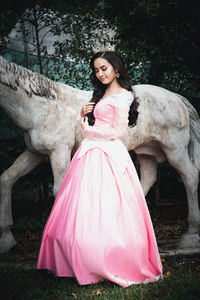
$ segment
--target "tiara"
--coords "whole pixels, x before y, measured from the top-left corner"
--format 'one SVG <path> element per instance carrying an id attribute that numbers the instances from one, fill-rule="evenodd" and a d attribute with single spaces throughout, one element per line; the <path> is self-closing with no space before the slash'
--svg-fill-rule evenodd
<path id="1" fill-rule="evenodd" d="M 115 51 L 115 45 L 109 45 L 105 47 L 106 46 L 97 45 L 99 46 L 93 46 L 92 48 L 95 55 L 97 52 L 104 52 L 111 51 Z"/>

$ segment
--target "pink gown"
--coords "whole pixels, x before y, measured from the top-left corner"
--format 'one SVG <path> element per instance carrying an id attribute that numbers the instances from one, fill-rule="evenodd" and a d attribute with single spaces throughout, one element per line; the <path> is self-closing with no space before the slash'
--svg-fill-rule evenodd
<path id="1" fill-rule="evenodd" d="M 85 138 L 73 158 L 63 180 L 50 215 L 44 229 L 37 266 L 38 269 L 48 269 L 52 271 L 58 276 L 75 277 L 81 285 L 99 282 L 106 279 L 124 287 L 135 284 L 158 280 L 162 275 L 162 266 L 151 220 L 141 186 L 134 166 L 128 152 L 120 139 L 126 130 L 128 123 L 128 112 L 133 99 L 131 91 L 106 97 L 99 101 L 94 110 L 95 124 L 84 129 L 83 133 Z"/>

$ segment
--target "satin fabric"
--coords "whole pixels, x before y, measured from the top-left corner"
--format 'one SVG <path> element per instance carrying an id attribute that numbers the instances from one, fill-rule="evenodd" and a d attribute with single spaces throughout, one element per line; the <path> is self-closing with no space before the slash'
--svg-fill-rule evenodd
<path id="1" fill-rule="evenodd" d="M 133 163 L 123 143 L 118 139 L 108 141 L 85 139 L 75 154 L 67 171 L 64 178 L 44 230 L 37 266 L 40 269 L 48 269 L 52 271 L 58 276 L 75 277 L 80 284 L 86 284 L 95 283 L 106 279 L 112 281 L 121 286 L 126 287 L 132 284 L 145 283 L 156 280 L 162 275 L 162 267 L 152 224 L 141 186 Z M 106 123 L 112 125 L 114 111 L 108 104 L 110 98 L 97 104 L 94 112 L 98 125 L 105 126 L 105 120 L 99 117 L 102 109 L 104 116 L 107 106 Z M 105 106 L 103 110 L 101 105 Z"/>

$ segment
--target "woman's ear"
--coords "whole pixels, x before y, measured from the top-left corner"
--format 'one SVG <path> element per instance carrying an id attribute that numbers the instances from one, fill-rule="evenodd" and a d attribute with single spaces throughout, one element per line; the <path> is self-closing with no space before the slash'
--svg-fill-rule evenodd
<path id="1" fill-rule="evenodd" d="M 117 69 L 116 72 L 116 77 L 119 78 L 120 76 L 119 72 L 118 71 Z"/>

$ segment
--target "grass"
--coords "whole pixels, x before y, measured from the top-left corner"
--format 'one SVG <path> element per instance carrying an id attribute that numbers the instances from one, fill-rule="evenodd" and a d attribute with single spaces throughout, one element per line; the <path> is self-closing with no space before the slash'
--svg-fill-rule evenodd
<path id="1" fill-rule="evenodd" d="M 55 300 L 76 299 L 127 300 L 155 300 L 159 299 L 172 300 L 195 300 L 200 299 L 200 268 L 199 263 L 200 259 L 198 255 L 191 256 L 183 257 L 176 256 L 163 259 L 163 263 L 165 278 L 157 282 L 146 284 L 133 285 L 127 288 L 123 288 L 111 282 L 106 281 L 81 287 L 74 278 L 58 278 L 46 271 L 29 270 L 27 271 L 14 269 L 11 265 L 0 270 L 0 280 L 1 284 L 0 299 L 4 300 L 23 300 L 35 299 L 40 300 Z"/>

